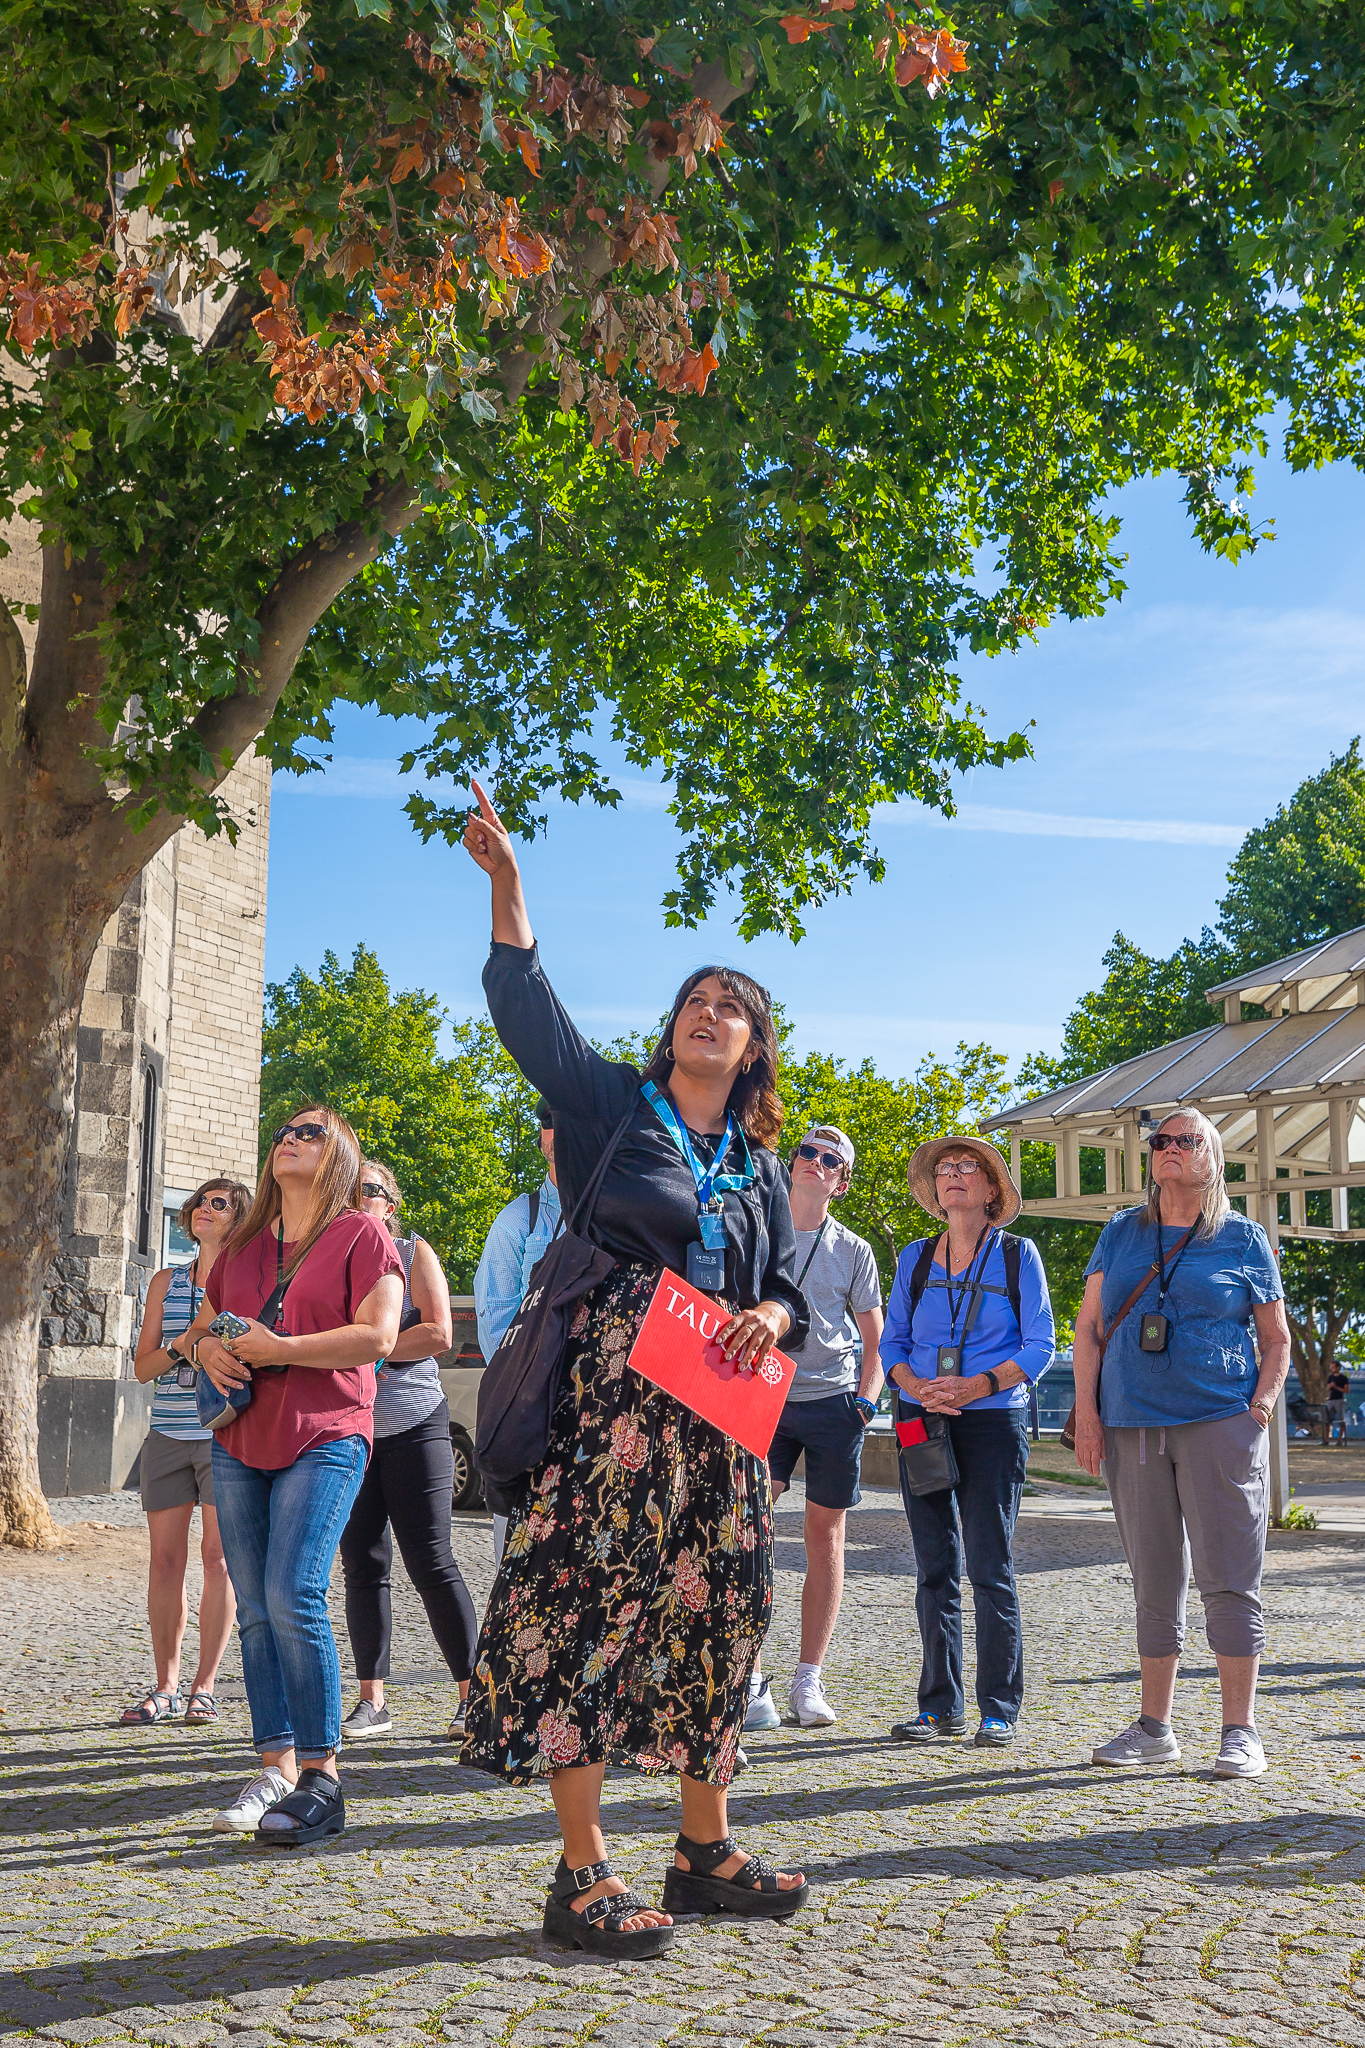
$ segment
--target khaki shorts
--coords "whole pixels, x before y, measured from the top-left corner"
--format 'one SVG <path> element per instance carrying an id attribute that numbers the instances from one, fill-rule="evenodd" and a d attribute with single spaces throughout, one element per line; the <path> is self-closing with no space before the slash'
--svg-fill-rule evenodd
<path id="1" fill-rule="evenodd" d="M 211 1455 L 212 1440 L 182 1440 L 173 1438 L 152 1429 L 141 1451 L 140 1469 L 141 1503 L 146 1512 L 200 1503 L 211 1508 L 214 1504 Z"/>

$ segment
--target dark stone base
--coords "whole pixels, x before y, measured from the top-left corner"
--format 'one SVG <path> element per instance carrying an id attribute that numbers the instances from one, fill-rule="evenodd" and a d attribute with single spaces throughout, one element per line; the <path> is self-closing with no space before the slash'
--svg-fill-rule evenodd
<path id="1" fill-rule="evenodd" d="M 40 1479 L 44 1496 L 51 1498 L 119 1491 L 125 1486 L 135 1465 L 148 1429 L 154 1387 L 131 1380 L 118 1381 L 46 1376 L 40 1381 L 38 1403 Z"/>

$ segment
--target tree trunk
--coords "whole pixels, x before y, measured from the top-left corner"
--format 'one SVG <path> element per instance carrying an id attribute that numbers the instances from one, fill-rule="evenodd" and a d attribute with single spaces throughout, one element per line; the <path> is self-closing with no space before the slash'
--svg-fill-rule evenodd
<path id="1" fill-rule="evenodd" d="M 0 957 L 7 991 L 0 1015 L 0 1541 L 34 1548 L 52 1539 L 52 1524 L 39 1482 L 37 1408 L 38 1328 L 44 1279 L 59 1248 L 61 1197 L 73 1102 L 77 1025 L 86 976 L 104 923 L 119 896 L 90 895 L 83 913 L 74 912 L 60 851 L 29 833 L 30 865 L 16 874 L 8 859 L 0 879 Z"/>
<path id="2" fill-rule="evenodd" d="M 102 931 L 136 873 L 176 828 L 175 818 L 158 819 L 139 840 L 127 833 L 102 787 L 85 803 L 62 802 L 40 749 L 20 744 L 0 762 L 0 967 L 3 971 L 3 1001 L 0 1005 L 0 1542 L 34 1548 L 51 1540 L 53 1527 L 39 1481 L 37 1417 L 37 1339 L 44 1280 L 58 1249 L 63 1183 L 73 1108 L 78 1022 L 86 979 Z"/>

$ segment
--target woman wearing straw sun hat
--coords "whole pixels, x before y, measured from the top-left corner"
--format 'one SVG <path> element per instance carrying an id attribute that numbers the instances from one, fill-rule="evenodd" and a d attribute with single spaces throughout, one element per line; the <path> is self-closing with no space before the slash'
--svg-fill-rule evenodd
<path id="1" fill-rule="evenodd" d="M 1054 1359 L 1054 1327 L 1043 1263 L 1032 1241 L 1005 1234 L 1023 1204 L 1006 1162 L 994 1146 L 975 1136 L 949 1136 L 920 1145 L 909 1162 L 909 1188 L 923 1210 L 944 1220 L 943 1230 L 909 1244 L 900 1255 L 881 1346 L 881 1364 L 898 1390 L 897 1425 L 902 1445 L 902 1491 L 917 1561 L 916 1611 L 924 1650 L 916 1718 L 892 1727 L 896 1739 L 923 1742 L 966 1733 L 960 1588 L 964 1562 L 974 1596 L 977 1654 L 978 1747 L 1011 1744 L 1023 1696 L 1022 1628 L 1011 1550 L 1027 1461 L 1027 1420 L 1031 1390 Z"/>

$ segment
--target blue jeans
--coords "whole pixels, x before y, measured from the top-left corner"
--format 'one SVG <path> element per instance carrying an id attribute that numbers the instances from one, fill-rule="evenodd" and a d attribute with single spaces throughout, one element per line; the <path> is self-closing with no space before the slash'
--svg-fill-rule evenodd
<path id="1" fill-rule="evenodd" d="M 966 1413 L 948 1422 L 960 1477 L 956 1488 L 918 1497 L 901 1488 L 915 1553 L 918 1576 L 916 1611 L 924 1654 L 917 1701 L 921 1710 L 938 1716 L 964 1713 L 961 1579 L 964 1565 L 973 1588 L 976 1629 L 976 1697 L 981 1717 L 1016 1722 L 1023 1696 L 1022 1624 L 1011 1549 L 1028 1459 L 1027 1409 Z"/>
<path id="2" fill-rule="evenodd" d="M 302 1757 L 316 1758 L 335 1752 L 340 1742 L 341 1676 L 337 1649 L 327 1610 L 328 1582 L 337 1547 L 365 1474 L 368 1447 L 364 1437 L 354 1435 L 310 1447 L 289 1467 L 264 1471 L 243 1464 L 215 1441 L 212 1448 L 214 1488 L 223 1549 L 235 1593 L 245 1681 L 257 1750 L 297 1749 Z"/>

